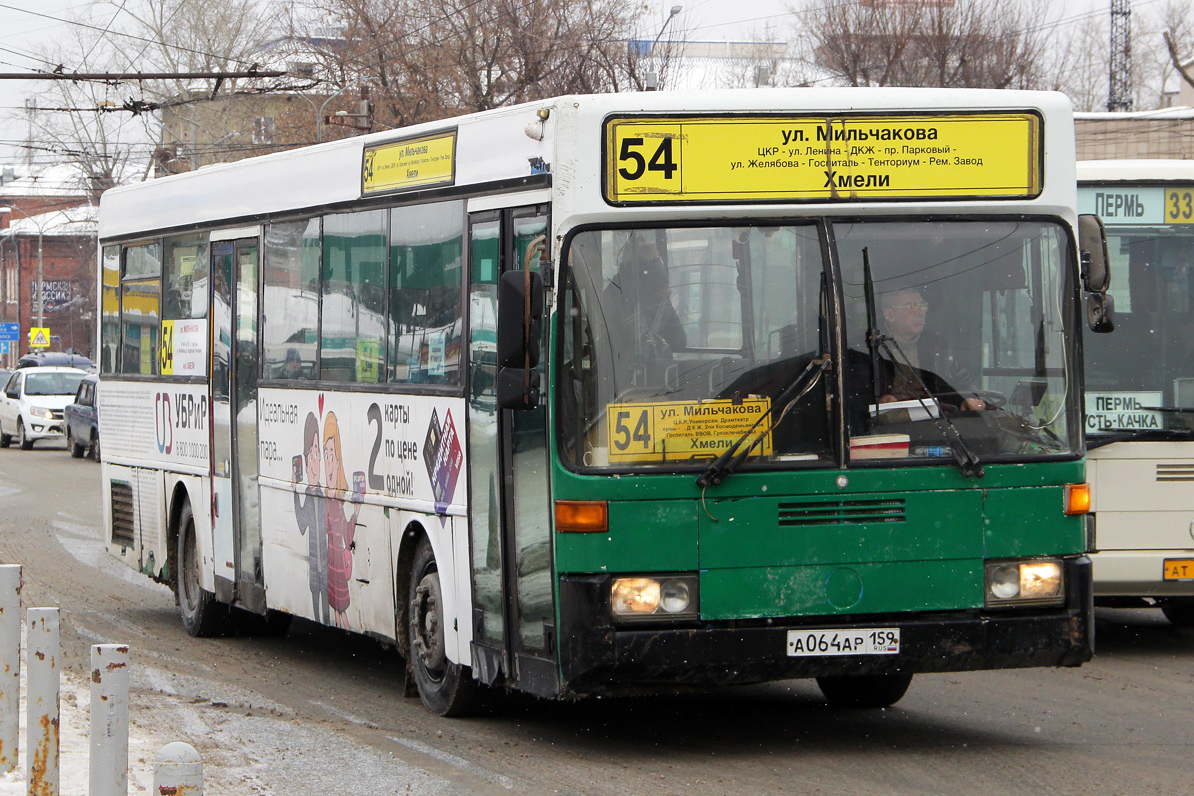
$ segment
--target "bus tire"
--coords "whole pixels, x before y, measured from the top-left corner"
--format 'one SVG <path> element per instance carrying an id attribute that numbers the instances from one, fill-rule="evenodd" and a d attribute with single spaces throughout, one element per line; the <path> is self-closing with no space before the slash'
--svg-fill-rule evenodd
<path id="1" fill-rule="evenodd" d="M 190 503 L 186 500 L 180 509 L 177 528 L 177 556 L 176 594 L 181 618 L 185 630 L 193 637 L 208 637 L 217 635 L 223 630 L 228 614 L 228 608 L 218 602 L 213 594 L 202 589 L 200 584 L 199 561 L 195 523 Z"/>
<path id="2" fill-rule="evenodd" d="M 1176 598 L 1162 603 L 1161 608 L 1164 615 L 1173 625 L 1185 628 L 1194 627 L 1194 598 Z"/>
<path id="3" fill-rule="evenodd" d="M 905 694 L 912 680 L 912 674 L 894 673 L 890 674 L 846 676 L 829 676 L 816 678 L 819 687 L 829 704 L 836 707 L 879 708 L 888 707 L 899 701 Z"/>
<path id="4" fill-rule="evenodd" d="M 447 660 L 441 590 L 437 567 L 431 545 L 427 538 L 423 536 L 418 542 L 413 559 L 408 591 L 408 666 L 424 706 L 433 713 L 447 717 L 467 715 L 476 706 L 477 687 L 470 668 Z"/>

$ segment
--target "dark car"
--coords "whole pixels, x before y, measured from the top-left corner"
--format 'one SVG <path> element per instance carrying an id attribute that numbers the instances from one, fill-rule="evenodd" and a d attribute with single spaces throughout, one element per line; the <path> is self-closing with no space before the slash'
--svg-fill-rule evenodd
<path id="1" fill-rule="evenodd" d="M 53 366 L 73 367 L 85 370 L 94 368 L 94 362 L 83 355 L 63 352 L 45 352 L 39 351 L 27 353 L 19 358 L 16 368 L 20 369 L 32 367 Z"/>
<path id="2" fill-rule="evenodd" d="M 74 402 L 64 409 L 67 445 L 72 457 L 80 459 L 89 448 L 91 456 L 97 463 L 101 458 L 96 399 L 97 378 L 94 374 L 82 378 Z"/>

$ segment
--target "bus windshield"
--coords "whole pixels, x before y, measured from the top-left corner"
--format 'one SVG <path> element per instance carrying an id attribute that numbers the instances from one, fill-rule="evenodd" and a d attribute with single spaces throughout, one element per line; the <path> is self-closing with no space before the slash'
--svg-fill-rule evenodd
<path id="1" fill-rule="evenodd" d="M 708 463 L 742 438 L 750 449 L 743 466 L 810 466 L 838 461 L 836 423 L 846 422 L 852 461 L 892 465 L 891 459 L 952 464 L 960 443 L 984 461 L 1073 453 L 1076 396 L 1071 393 L 1072 284 L 1066 272 L 1067 238 L 1061 226 L 1047 221 L 880 221 L 582 231 L 573 237 L 567 256 L 560 381 L 561 449 L 574 466 L 673 469 Z M 817 366 L 827 354 L 840 363 L 846 399 L 834 402 L 838 376 L 834 367 L 822 374 Z M 841 305 L 824 253 L 835 247 L 841 271 Z M 835 317 L 843 320 L 846 351 L 836 353 Z"/>
<path id="2" fill-rule="evenodd" d="M 1194 230 L 1175 225 L 1108 228 L 1107 235 L 1113 278 L 1109 294 L 1115 299 L 1115 335 L 1091 335 L 1085 340 L 1086 432 L 1092 436 L 1092 444 L 1126 438 L 1188 438 L 1194 429 L 1194 305 Z M 1125 357 L 1125 351 L 1139 352 Z"/>

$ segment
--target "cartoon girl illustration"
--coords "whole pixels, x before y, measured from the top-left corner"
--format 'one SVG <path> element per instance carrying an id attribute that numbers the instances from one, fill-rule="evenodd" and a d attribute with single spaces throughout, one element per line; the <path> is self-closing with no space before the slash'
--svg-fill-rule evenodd
<path id="1" fill-rule="evenodd" d="M 361 504 L 354 502 L 354 509 L 350 520 L 346 515 L 344 498 L 348 493 L 349 487 L 344 473 L 338 422 L 334 413 L 328 412 L 325 421 L 323 437 L 326 525 L 328 544 L 327 593 L 330 607 L 334 613 L 335 626 L 345 629 L 349 629 L 346 613 L 350 601 L 348 585 L 352 572 L 352 556 L 357 519 Z"/>
<path id="2" fill-rule="evenodd" d="M 329 625 L 328 574 L 328 543 L 324 492 L 320 484 L 321 460 L 322 455 L 318 419 L 313 412 L 308 414 L 305 422 L 303 455 L 295 456 L 294 473 L 296 488 L 294 492 L 294 508 L 300 534 L 307 535 L 309 544 L 309 587 L 311 594 L 314 620 Z M 305 494 L 301 495 L 298 488 L 304 480 L 303 463 L 305 459 L 306 466 L 305 478 L 306 482 Z"/>

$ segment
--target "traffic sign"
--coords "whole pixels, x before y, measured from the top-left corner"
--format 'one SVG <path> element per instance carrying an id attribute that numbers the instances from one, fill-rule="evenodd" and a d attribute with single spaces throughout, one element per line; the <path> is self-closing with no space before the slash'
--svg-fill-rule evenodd
<path id="1" fill-rule="evenodd" d="M 15 322 L 0 323 L 0 341 L 9 342 L 19 342 L 20 338 L 20 324 Z"/>
<path id="2" fill-rule="evenodd" d="M 50 346 L 51 342 L 51 336 L 49 327 L 32 327 L 29 333 L 29 343 L 31 347 L 38 348 L 46 348 Z"/>

